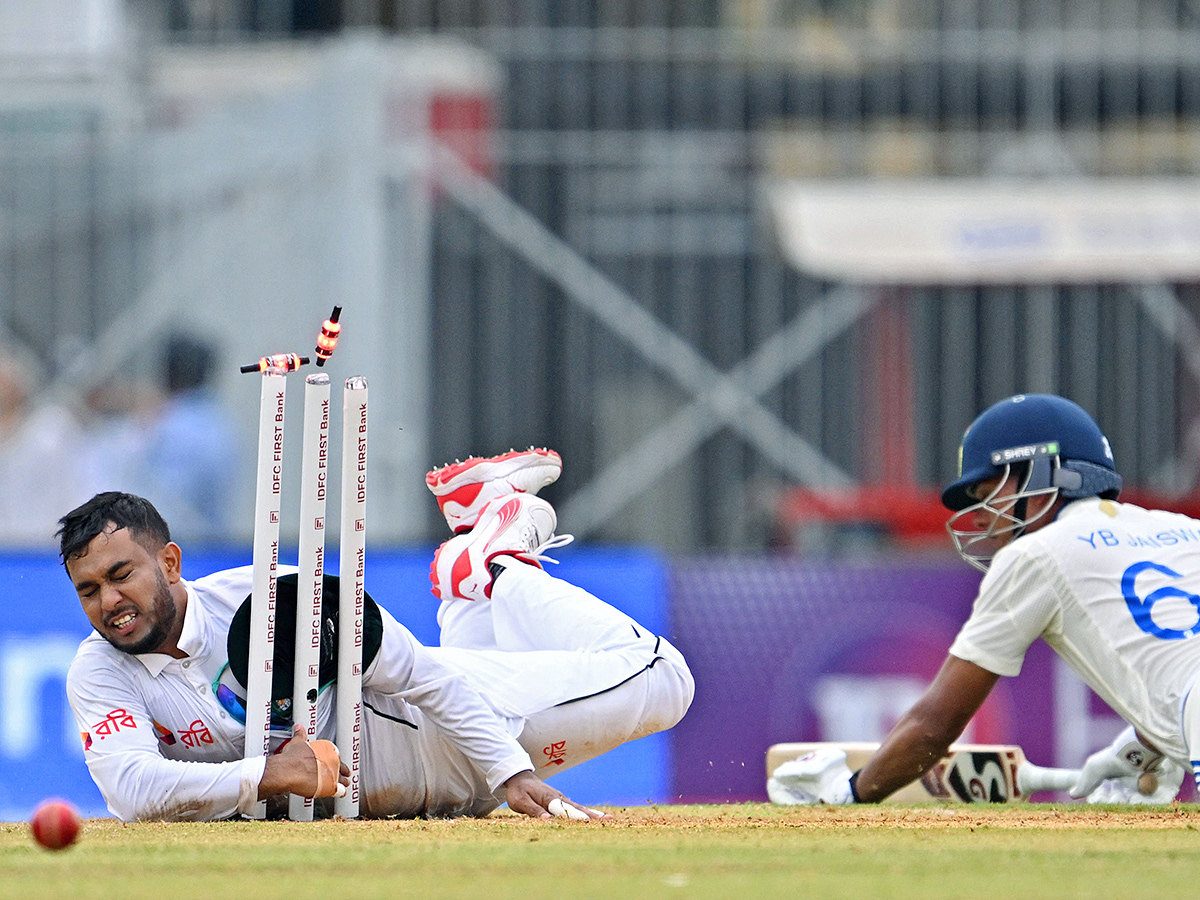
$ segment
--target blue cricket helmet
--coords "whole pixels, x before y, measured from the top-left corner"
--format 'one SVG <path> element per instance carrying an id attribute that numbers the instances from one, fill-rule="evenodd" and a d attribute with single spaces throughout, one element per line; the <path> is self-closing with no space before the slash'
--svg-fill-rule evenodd
<path id="1" fill-rule="evenodd" d="M 1045 394 L 1020 394 L 998 402 L 983 412 L 967 429 L 960 448 L 959 477 L 942 491 L 942 502 L 949 510 L 961 510 L 978 502 L 966 492 L 977 483 L 1003 474 L 1010 463 L 1028 461 L 1035 466 L 1044 463 L 1045 487 L 1058 486 L 1061 495 L 1072 500 L 1095 495 L 1115 500 L 1122 486 L 1109 442 L 1089 413 L 1077 404 L 1060 396 Z M 1058 466 L 1051 466 L 1048 461 L 1057 457 Z"/>

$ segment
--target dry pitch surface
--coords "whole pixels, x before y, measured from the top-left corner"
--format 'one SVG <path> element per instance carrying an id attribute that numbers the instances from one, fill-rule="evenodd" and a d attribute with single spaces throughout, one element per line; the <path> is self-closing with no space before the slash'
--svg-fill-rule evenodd
<path id="1" fill-rule="evenodd" d="M 1029 804 L 785 809 L 764 804 L 610 808 L 611 818 L 602 822 L 534 821 L 502 812 L 483 820 L 460 820 L 290 823 L 120 824 L 111 820 L 89 820 L 77 845 L 56 854 L 34 845 L 25 824 L 0 824 L 0 898 L 216 897 L 252 900 L 349 897 L 357 899 L 413 897 L 530 898 L 730 897 L 887 898 L 929 900 L 936 898 L 1185 897 L 1200 894 L 1200 805 L 1141 808 Z"/>

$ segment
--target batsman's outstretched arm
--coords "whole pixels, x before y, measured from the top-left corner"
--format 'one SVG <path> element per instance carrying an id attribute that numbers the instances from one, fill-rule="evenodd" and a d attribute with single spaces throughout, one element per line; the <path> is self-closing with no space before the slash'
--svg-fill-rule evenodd
<path id="1" fill-rule="evenodd" d="M 939 672 L 925 693 L 892 729 L 876 753 L 858 774 L 854 786 L 856 799 L 862 802 L 878 802 L 921 776 L 943 757 L 951 743 L 957 740 L 1000 676 L 972 663 L 949 654 Z"/>

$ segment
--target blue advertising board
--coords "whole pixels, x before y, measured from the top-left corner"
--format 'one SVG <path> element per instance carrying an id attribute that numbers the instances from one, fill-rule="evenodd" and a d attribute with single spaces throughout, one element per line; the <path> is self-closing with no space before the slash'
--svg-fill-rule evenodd
<path id="1" fill-rule="evenodd" d="M 0 554 L 0 583 L 7 585 L 9 613 L 0 625 L 0 821 L 24 821 L 39 801 L 53 795 L 72 801 L 86 817 L 109 815 L 86 769 L 79 734 L 65 697 L 65 677 L 79 643 L 91 630 L 55 554 L 6 554 Z M 665 562 L 649 550 L 569 548 L 558 553 L 562 565 L 552 571 L 596 594 L 660 634 L 668 634 Z M 554 778 L 554 785 L 581 803 L 626 805 L 665 801 L 670 787 L 670 733 L 640 739 Z M 367 591 L 426 644 L 437 645 L 436 601 L 430 594 L 428 577 L 432 548 L 370 551 L 367 566 Z M 193 579 L 220 569 L 250 563 L 249 549 L 185 551 L 183 576 Z M 283 560 L 294 563 L 294 552 Z"/>

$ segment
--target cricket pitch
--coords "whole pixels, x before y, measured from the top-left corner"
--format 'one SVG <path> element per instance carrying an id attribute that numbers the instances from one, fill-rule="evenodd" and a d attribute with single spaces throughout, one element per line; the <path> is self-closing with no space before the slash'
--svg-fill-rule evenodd
<path id="1" fill-rule="evenodd" d="M 0 896 L 24 899 L 161 896 L 235 897 L 250 900 L 321 898 L 522 898 L 741 897 L 892 898 L 896 900 L 977 897 L 988 900 L 1149 895 L 1190 896 L 1200 871 L 1196 848 L 1200 806 L 1100 807 L 1081 804 L 943 805 L 796 808 L 756 804 L 607 808 L 612 818 L 598 822 L 534 821 L 502 811 L 486 819 L 140 824 L 123 825 L 107 818 L 87 820 L 78 844 L 62 852 L 47 852 L 34 844 L 24 823 L 0 824 Z"/>

